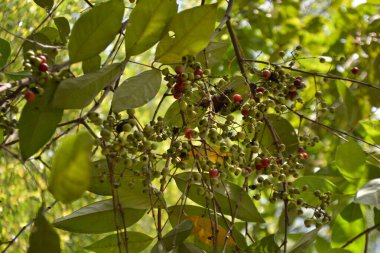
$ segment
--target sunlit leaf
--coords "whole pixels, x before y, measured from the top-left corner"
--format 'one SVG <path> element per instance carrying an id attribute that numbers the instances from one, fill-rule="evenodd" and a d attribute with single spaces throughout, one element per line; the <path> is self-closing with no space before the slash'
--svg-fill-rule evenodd
<path id="1" fill-rule="evenodd" d="M 380 178 L 376 179 L 374 179 L 370 181 L 360 188 L 356 194 L 354 202 L 356 203 L 369 205 L 374 206 L 378 209 L 380 209 Z"/>
<path id="2" fill-rule="evenodd" d="M 87 189 L 90 183 L 91 171 L 91 164 L 90 157 L 93 144 L 93 140 L 88 132 L 81 132 L 81 133 L 67 137 L 62 140 L 53 158 L 51 173 L 49 181 L 49 191 L 53 194 L 56 199 L 61 201 L 64 203 L 69 203 L 79 198 Z"/>
<path id="3" fill-rule="evenodd" d="M 363 176 L 365 160 L 366 160 L 366 156 L 360 145 L 354 141 L 350 141 L 342 144 L 338 146 L 335 156 L 337 166 L 342 175 L 348 180 L 353 182 L 357 180 Z"/>
<path id="4" fill-rule="evenodd" d="M 131 56 L 139 54 L 147 50 L 159 41 L 165 31 L 166 27 L 172 18 L 177 12 L 178 7 L 175 0 L 140 0 L 138 4 L 133 10 L 130 15 L 125 32 L 126 41 L 125 39 L 126 55 Z"/>
<path id="5" fill-rule="evenodd" d="M 114 112 L 118 112 L 132 108 L 136 108 L 141 106 L 147 103 L 156 96 L 160 88 L 161 82 L 161 72 L 157 70 L 152 69 L 141 73 L 138 75 L 125 80 L 115 92 L 112 102 L 112 108 Z"/>
<path id="6" fill-rule="evenodd" d="M 216 16 L 216 4 L 211 5 L 205 5 L 192 8 L 179 13 L 172 20 L 168 28 L 168 32 L 162 39 L 158 45 L 156 51 L 155 60 L 162 63 L 172 63 L 181 62 L 182 56 L 189 55 L 194 55 L 196 54 L 206 47 L 213 32 L 214 32 L 214 28 Z"/>
<path id="7" fill-rule="evenodd" d="M 311 244 L 315 241 L 319 230 L 317 229 L 315 229 L 311 231 L 307 233 L 306 233 L 289 249 L 289 253 L 302 253 L 306 252 L 306 251 Z"/>
<path id="8" fill-rule="evenodd" d="M 53 19 L 54 21 L 54 23 L 58 29 L 60 36 L 62 42 L 66 42 L 71 30 L 70 25 L 68 21 L 65 17 L 57 17 Z"/>
<path id="9" fill-rule="evenodd" d="M 274 253 L 279 252 L 279 248 L 280 249 L 275 240 L 275 235 L 271 234 L 273 235 L 269 235 L 256 242 L 249 247 L 249 252 L 258 253 Z"/>
<path id="10" fill-rule="evenodd" d="M 75 23 L 70 36 L 68 45 L 69 51 L 70 62 L 73 63 L 87 59 L 98 54 L 104 50 L 112 41 L 121 28 L 124 11 L 124 4 L 122 0 L 111 0 L 95 6 L 81 16 Z"/>

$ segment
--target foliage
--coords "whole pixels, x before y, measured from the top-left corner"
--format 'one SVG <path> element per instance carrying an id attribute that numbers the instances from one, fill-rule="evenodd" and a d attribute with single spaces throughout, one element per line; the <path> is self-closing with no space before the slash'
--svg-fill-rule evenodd
<path id="1" fill-rule="evenodd" d="M 3 252 L 333 252 L 376 252 L 379 241 L 380 143 L 379 133 L 380 57 L 380 6 L 374 0 L 359 4 L 355 1 L 234 1 L 116 0 L 92 1 L 36 0 L 32 2 L 6 0 L 0 3 L 2 22 L 0 30 L 0 182 L 4 186 L 0 194 L 1 219 L 0 228 L 0 247 Z"/>

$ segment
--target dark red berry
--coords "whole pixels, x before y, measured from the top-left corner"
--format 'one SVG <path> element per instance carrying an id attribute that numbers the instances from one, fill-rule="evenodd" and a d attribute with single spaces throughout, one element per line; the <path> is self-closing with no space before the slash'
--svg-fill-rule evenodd
<path id="1" fill-rule="evenodd" d="M 30 103 L 35 101 L 36 97 L 36 95 L 33 91 L 29 90 L 25 92 L 24 95 L 24 96 L 27 101 L 28 102 Z"/>
<path id="2" fill-rule="evenodd" d="M 294 82 L 294 86 L 298 87 L 297 88 L 301 87 L 302 82 L 303 81 L 299 79 L 295 79 Z"/>
<path id="3" fill-rule="evenodd" d="M 269 158 L 263 158 L 261 162 L 261 164 L 263 167 L 264 168 L 268 167 L 270 163 L 270 162 Z"/>
<path id="4" fill-rule="evenodd" d="M 182 98 L 183 94 L 183 92 L 177 92 L 173 93 L 173 95 L 175 99 L 179 99 Z"/>
<path id="5" fill-rule="evenodd" d="M 47 62 L 47 58 L 43 55 L 40 55 L 36 57 L 41 60 L 41 63 L 46 63 Z"/>
<path id="6" fill-rule="evenodd" d="M 43 64 L 42 62 L 39 66 L 39 71 L 43 72 L 47 72 L 49 67 L 48 64 L 43 62 Z"/>
<path id="7" fill-rule="evenodd" d="M 191 138 L 192 140 L 191 134 L 193 130 L 194 129 L 189 128 L 187 129 L 186 129 L 184 133 L 186 138 L 190 140 Z"/>
<path id="8" fill-rule="evenodd" d="M 300 79 L 298 80 L 303 81 L 303 77 L 301 76 L 297 76 L 296 79 Z"/>
<path id="9" fill-rule="evenodd" d="M 296 98 L 298 95 L 297 91 L 289 91 L 288 93 L 288 97 L 292 100 Z"/>
<path id="10" fill-rule="evenodd" d="M 197 68 L 194 72 L 194 76 L 198 76 L 202 78 L 203 76 L 203 72 L 201 68 Z"/>
<path id="11" fill-rule="evenodd" d="M 251 111 L 247 108 L 243 108 L 241 111 L 241 114 L 245 117 L 249 116 L 250 112 Z"/>
<path id="12" fill-rule="evenodd" d="M 263 170 L 265 167 L 260 163 L 261 164 L 256 164 L 256 169 L 259 170 Z"/>
<path id="13" fill-rule="evenodd" d="M 181 76 L 179 76 L 181 75 L 177 76 L 176 81 L 177 84 L 183 84 L 184 81 L 183 80 Z"/>
<path id="14" fill-rule="evenodd" d="M 181 65 L 179 65 L 175 67 L 175 71 L 178 75 L 179 74 L 183 73 L 184 69 L 185 68 Z"/>
<path id="15" fill-rule="evenodd" d="M 256 90 L 257 93 L 261 92 L 262 94 L 265 90 L 265 88 L 263 87 L 258 87 Z"/>
<path id="16" fill-rule="evenodd" d="M 304 160 L 308 159 L 308 154 L 305 152 L 299 154 L 300 158 L 300 159 Z"/>
<path id="17" fill-rule="evenodd" d="M 351 72 L 353 72 L 351 73 L 355 75 L 359 73 L 359 68 L 358 67 L 353 67 L 355 68 L 352 68 Z"/>
<path id="18" fill-rule="evenodd" d="M 271 75 L 271 71 L 267 69 L 264 69 L 262 72 L 262 77 L 266 79 L 269 79 Z"/>
<path id="19" fill-rule="evenodd" d="M 215 178 L 219 177 L 220 173 L 219 173 L 218 169 L 213 168 L 215 169 L 211 169 L 210 168 L 209 173 L 210 178 Z"/>
<path id="20" fill-rule="evenodd" d="M 185 90 L 185 85 L 183 84 L 176 84 L 174 87 L 174 91 L 178 93 L 179 92 L 184 92 Z"/>
<path id="21" fill-rule="evenodd" d="M 242 100 L 242 96 L 239 94 L 234 94 L 233 97 L 234 102 L 240 103 Z"/>
<path id="22" fill-rule="evenodd" d="M 299 149 L 298 147 L 298 153 L 302 153 L 305 152 L 304 148 L 300 147 Z"/>

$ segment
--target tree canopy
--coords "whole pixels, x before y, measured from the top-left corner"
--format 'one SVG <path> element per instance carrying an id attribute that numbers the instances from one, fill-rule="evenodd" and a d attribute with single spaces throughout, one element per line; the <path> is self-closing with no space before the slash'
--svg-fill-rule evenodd
<path id="1" fill-rule="evenodd" d="M 2 252 L 130 252 L 227 252 L 350 253 L 379 251 L 380 201 L 380 4 L 374 0 L 295 1 L 207 0 L 90 0 L 76 1 L 54 0 L 5 0 L 0 3 L 0 161 L 0 248 Z"/>

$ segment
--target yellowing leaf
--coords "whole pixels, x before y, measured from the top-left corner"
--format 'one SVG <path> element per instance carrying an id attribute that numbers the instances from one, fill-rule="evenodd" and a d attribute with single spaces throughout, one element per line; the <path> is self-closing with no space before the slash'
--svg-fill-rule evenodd
<path id="1" fill-rule="evenodd" d="M 199 216 L 188 216 L 186 219 L 190 220 L 193 224 L 193 228 L 192 232 L 197 238 L 203 242 L 208 245 L 212 245 L 212 240 L 208 239 L 213 235 L 212 228 L 213 230 L 210 219 L 206 218 L 203 218 Z M 225 244 L 224 243 L 227 233 L 227 230 L 222 227 L 218 225 L 218 232 L 217 245 L 221 246 Z M 231 236 L 230 236 L 227 241 L 227 246 L 233 246 L 236 244 L 235 243 Z"/>
<path id="2" fill-rule="evenodd" d="M 87 189 L 90 183 L 91 175 L 91 163 L 90 158 L 93 142 L 92 138 L 88 132 L 81 132 L 79 134 L 67 137 L 63 140 L 60 146 L 59 146 L 53 159 L 51 177 L 50 177 L 48 189 L 53 194 L 56 199 L 61 201 L 64 203 L 69 203 L 79 198 Z"/>

